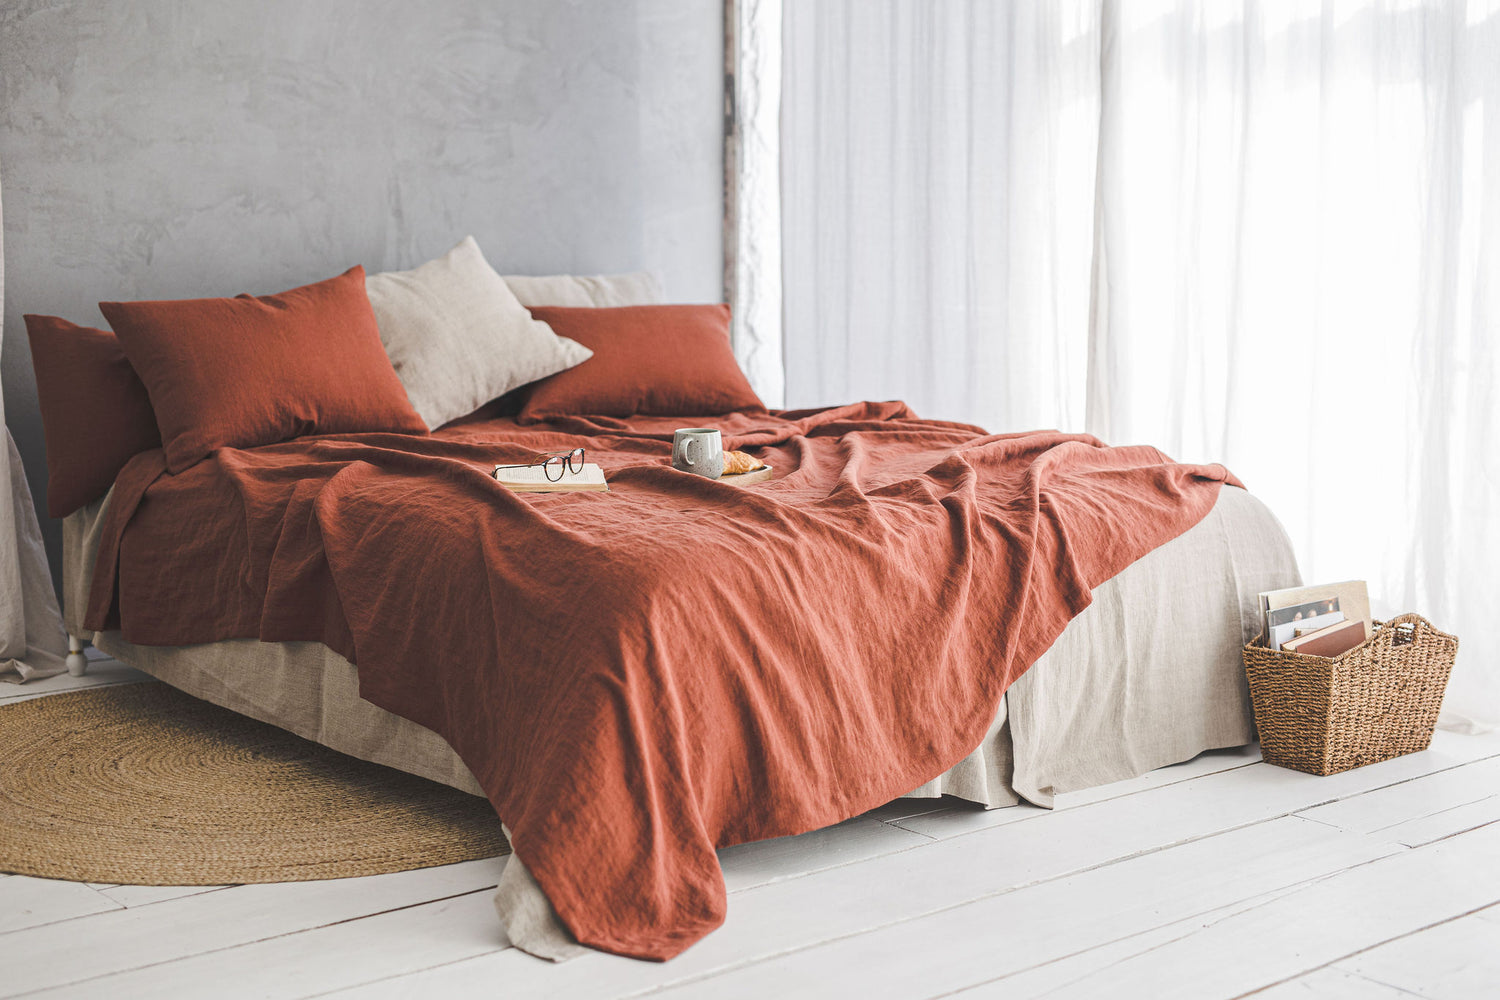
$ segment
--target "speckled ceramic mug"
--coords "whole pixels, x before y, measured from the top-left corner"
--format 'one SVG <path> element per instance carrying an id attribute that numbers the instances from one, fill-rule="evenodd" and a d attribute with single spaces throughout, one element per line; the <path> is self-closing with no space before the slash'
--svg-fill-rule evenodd
<path id="1" fill-rule="evenodd" d="M 721 432 L 715 428 L 681 428 L 675 431 L 672 455 L 672 466 L 678 470 L 715 479 L 719 479 L 723 471 L 723 458 Z"/>

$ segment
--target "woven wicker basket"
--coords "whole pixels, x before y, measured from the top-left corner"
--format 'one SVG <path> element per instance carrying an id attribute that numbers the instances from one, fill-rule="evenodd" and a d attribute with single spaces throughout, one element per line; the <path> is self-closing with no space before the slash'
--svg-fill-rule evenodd
<path id="1" fill-rule="evenodd" d="M 1257 643 L 1244 647 L 1243 658 L 1265 762 L 1323 776 L 1426 749 L 1429 747 L 1459 640 L 1438 630 L 1418 614 L 1403 614 L 1387 622 L 1375 622 L 1372 637 L 1334 659 L 1273 650 Z"/>

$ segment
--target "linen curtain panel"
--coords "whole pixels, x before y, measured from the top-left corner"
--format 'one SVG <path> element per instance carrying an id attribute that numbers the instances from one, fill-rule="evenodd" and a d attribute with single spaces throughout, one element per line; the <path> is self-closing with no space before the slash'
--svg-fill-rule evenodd
<path id="1" fill-rule="evenodd" d="M 783 10 L 781 177 L 786 405 L 805 406 L 857 398 L 906 398 L 922 415 L 974 421 L 1000 432 L 1049 426 L 1088 430 L 1113 443 L 1155 443 L 1180 460 L 1226 462 L 1284 521 L 1309 582 L 1368 578 L 1378 615 L 1415 609 L 1462 639 L 1443 721 L 1456 729 L 1500 722 L 1500 632 L 1491 626 L 1500 598 L 1500 303 L 1500 2 L 1084 2 L 1003 4 L 904 0 L 812 0 Z"/>
<path id="2" fill-rule="evenodd" d="M 7 427 L 3 451 L 0 455 L 0 490 L 0 680 L 19 681 L 59 673 L 64 667 L 67 646 L 57 599 L 53 591 L 39 526 L 19 454 Z M 4 241 L 0 238 L 0 304 L 4 301 Z M 0 310 L 0 346 L 4 346 L 3 310 Z M 0 414 L 4 397 L 0 396 Z"/>

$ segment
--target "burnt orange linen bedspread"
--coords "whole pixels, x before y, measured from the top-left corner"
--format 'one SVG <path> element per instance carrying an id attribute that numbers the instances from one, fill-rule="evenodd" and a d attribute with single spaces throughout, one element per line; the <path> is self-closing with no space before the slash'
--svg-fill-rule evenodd
<path id="1" fill-rule="evenodd" d="M 131 643 L 182 644 L 235 637 L 323 641 L 357 664 L 363 697 L 445 735 L 478 779 L 562 920 L 585 945 L 652 960 L 671 957 L 723 922 L 727 899 L 714 848 L 820 828 L 886 802 L 944 771 L 980 744 L 1005 690 L 1089 602 L 1091 588 L 1203 518 L 1229 474 L 1220 466 L 1175 465 L 1152 447 L 1106 448 L 1093 438 L 1052 432 L 988 436 L 975 427 L 917 419 L 900 403 L 865 403 L 825 410 L 706 419 L 574 419 L 526 428 L 504 419 L 452 427 L 428 438 L 376 434 L 314 438 L 215 455 L 177 476 L 166 475 L 159 450 L 139 456 L 122 472 L 109 510 L 87 618 L 92 629 L 117 623 Z M 727 447 L 749 450 L 776 467 L 775 481 L 744 489 L 679 473 L 668 467 L 672 427 L 697 423 L 721 426 Z M 582 444 L 608 473 L 611 493 L 513 495 L 486 475 L 493 465 Z"/>

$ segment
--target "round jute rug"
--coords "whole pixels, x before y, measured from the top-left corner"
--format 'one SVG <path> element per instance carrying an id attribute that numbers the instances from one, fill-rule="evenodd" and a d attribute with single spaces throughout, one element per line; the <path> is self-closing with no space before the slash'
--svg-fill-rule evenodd
<path id="1" fill-rule="evenodd" d="M 153 682 L 92 689 L 38 698 L 0 708 L 0 871 L 81 881 L 152 885 L 207 885 L 293 881 L 363 876 L 446 864 L 509 853 L 497 816 L 485 800 L 428 780 L 358 760 Z"/>

